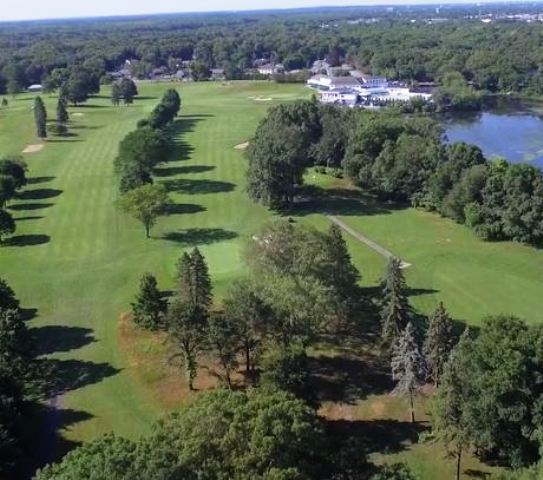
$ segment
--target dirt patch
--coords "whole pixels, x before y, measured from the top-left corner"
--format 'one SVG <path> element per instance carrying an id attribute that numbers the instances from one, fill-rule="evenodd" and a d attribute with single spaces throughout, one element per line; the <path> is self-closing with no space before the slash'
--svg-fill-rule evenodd
<path id="1" fill-rule="evenodd" d="M 234 147 L 237 150 L 246 150 L 248 148 L 249 144 L 249 142 L 246 142 L 239 144 Z"/>
<path id="2" fill-rule="evenodd" d="M 221 370 L 218 365 L 206 358 L 200 358 L 198 373 L 194 383 L 195 392 L 190 392 L 186 384 L 183 369 L 179 362 L 172 360 L 172 352 L 168 346 L 166 334 L 149 332 L 137 328 L 134 324 L 130 313 L 125 313 L 120 316 L 119 329 L 119 335 L 120 349 L 126 359 L 127 369 L 137 380 L 154 402 L 164 410 L 169 411 L 176 409 L 181 404 L 189 400 L 197 393 L 215 388 L 221 384 Z M 238 387 L 242 386 L 244 378 L 241 372 L 232 375 L 233 383 Z"/>
<path id="3" fill-rule="evenodd" d="M 32 144 L 34 145 L 29 145 L 21 152 L 27 154 L 32 153 L 36 153 L 40 151 L 44 148 L 44 144 Z"/>

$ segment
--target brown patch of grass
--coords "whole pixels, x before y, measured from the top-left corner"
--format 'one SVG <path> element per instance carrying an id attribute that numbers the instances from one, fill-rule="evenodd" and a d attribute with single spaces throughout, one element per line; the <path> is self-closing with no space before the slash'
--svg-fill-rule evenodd
<path id="1" fill-rule="evenodd" d="M 126 360 L 127 368 L 134 377 L 140 382 L 151 399 L 165 411 L 173 410 L 199 392 L 209 390 L 217 387 L 223 383 L 223 374 L 219 365 L 207 358 L 200 358 L 198 373 L 194 383 L 195 392 L 191 392 L 187 387 L 182 366 L 178 361 L 172 360 L 172 350 L 167 341 L 167 335 L 162 332 L 150 332 L 137 328 L 133 322 L 131 313 L 125 313 L 120 316 L 119 329 L 120 349 Z M 233 386 L 237 389 L 244 384 L 244 377 L 241 372 L 232 373 Z"/>

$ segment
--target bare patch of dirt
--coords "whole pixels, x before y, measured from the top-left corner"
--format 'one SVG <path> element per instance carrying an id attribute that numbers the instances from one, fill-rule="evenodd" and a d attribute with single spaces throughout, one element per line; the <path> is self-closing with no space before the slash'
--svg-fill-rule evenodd
<path id="1" fill-rule="evenodd" d="M 29 145 L 21 152 L 27 154 L 33 153 L 36 153 L 40 151 L 44 148 L 44 144 L 31 144 L 33 145 Z"/>

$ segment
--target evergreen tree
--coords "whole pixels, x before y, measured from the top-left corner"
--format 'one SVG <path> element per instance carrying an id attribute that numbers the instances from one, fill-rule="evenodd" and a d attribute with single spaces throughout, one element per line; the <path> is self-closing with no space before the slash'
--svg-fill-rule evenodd
<path id="1" fill-rule="evenodd" d="M 212 288 L 208 268 L 204 258 L 198 248 L 194 248 L 190 254 L 184 253 L 177 265 L 177 276 L 180 299 L 194 306 L 201 308 L 203 312 L 208 312 L 212 302 Z"/>
<path id="2" fill-rule="evenodd" d="M 177 352 L 174 357 L 181 357 L 185 371 L 187 383 L 190 390 L 194 389 L 193 384 L 197 374 L 198 360 L 199 353 L 203 350 L 206 338 L 205 333 L 206 319 L 206 315 L 198 306 L 185 302 L 181 299 L 177 298 L 169 307 L 167 321 L 169 336 Z"/>
<path id="3" fill-rule="evenodd" d="M 429 324 L 423 348 L 423 351 L 429 371 L 429 373 L 436 387 L 439 385 L 440 379 L 449 356 L 454 344 L 452 321 L 442 302 L 440 302 L 437 308 L 430 318 Z"/>
<path id="4" fill-rule="evenodd" d="M 425 371 L 424 360 L 421 354 L 415 338 L 413 325 L 410 321 L 394 346 L 391 362 L 392 376 L 393 380 L 397 382 L 394 392 L 401 395 L 405 395 L 409 397 L 410 403 L 411 421 L 415 423 L 414 396 L 424 383 Z"/>
<path id="5" fill-rule="evenodd" d="M 351 257 L 339 226 L 335 224 L 331 224 L 326 241 L 327 241 L 328 253 L 332 269 L 330 273 L 330 283 L 336 290 L 341 301 L 345 303 L 348 309 L 352 308 L 353 304 L 356 300 L 357 286 L 360 279 L 360 274 L 354 265 L 352 264 Z"/>
<path id="6" fill-rule="evenodd" d="M 16 227 L 15 221 L 14 221 L 12 216 L 6 211 L 0 208 L 0 245 L 3 241 L 4 237 L 11 235 L 15 233 Z"/>
<path id="7" fill-rule="evenodd" d="M 470 344 L 469 333 L 466 328 L 457 345 L 450 354 L 450 358 L 445 367 L 439 391 L 433 405 L 433 432 L 436 438 L 444 443 L 450 455 L 456 459 L 456 480 L 460 480 L 462 453 L 471 444 L 470 425 L 469 417 L 465 411 L 465 406 L 468 405 L 470 396 L 468 384 L 465 377 L 470 375 L 469 367 L 463 363 L 461 357 Z"/>
<path id="8" fill-rule="evenodd" d="M 67 123 L 69 119 L 69 115 L 67 109 L 67 101 L 63 96 L 59 96 L 57 104 L 56 119 L 58 124 L 63 124 Z"/>
<path id="9" fill-rule="evenodd" d="M 132 307 L 134 315 L 134 320 L 137 325 L 145 329 L 152 330 L 158 330 L 162 325 L 162 318 L 166 311 L 167 307 L 167 303 L 163 298 L 157 286 L 157 279 L 152 275 L 147 273 L 142 276 L 140 283 L 140 290 Z"/>
<path id="10" fill-rule="evenodd" d="M 381 315 L 382 323 L 382 334 L 383 340 L 393 344 L 405 327 L 409 320 L 410 310 L 406 292 L 406 282 L 401 267 L 401 260 L 394 257 L 389 260 L 387 268 L 384 288 L 383 292 L 384 298 Z"/>
<path id="11" fill-rule="evenodd" d="M 112 86 L 111 91 L 111 101 L 114 106 L 119 106 L 120 102 L 122 96 L 121 89 L 118 83 L 114 83 Z"/>
<path id="12" fill-rule="evenodd" d="M 34 105 L 34 115 L 36 127 L 36 133 L 39 139 L 43 139 L 47 137 L 47 129 L 46 125 L 47 117 L 45 106 L 42 99 L 39 96 L 35 98 Z"/>
<path id="13" fill-rule="evenodd" d="M 18 310 L 20 305 L 19 301 L 16 297 L 14 291 L 4 279 L 0 278 L 0 310 Z"/>

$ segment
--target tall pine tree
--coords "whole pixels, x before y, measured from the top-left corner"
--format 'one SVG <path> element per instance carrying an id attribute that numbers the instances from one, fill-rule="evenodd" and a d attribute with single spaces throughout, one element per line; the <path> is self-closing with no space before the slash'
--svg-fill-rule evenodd
<path id="1" fill-rule="evenodd" d="M 162 295 L 157 286 L 157 279 L 152 275 L 147 273 L 142 276 L 140 283 L 140 290 L 135 301 L 132 305 L 135 323 L 142 328 L 150 330 L 158 330 L 162 325 L 163 316 L 166 312 L 167 307 L 167 303 L 162 297 Z"/>
<path id="2" fill-rule="evenodd" d="M 328 232 L 327 241 L 328 251 L 332 266 L 330 277 L 331 283 L 334 287 L 343 301 L 348 302 L 351 307 L 357 292 L 357 285 L 360 278 L 360 274 L 353 264 L 345 241 L 340 228 L 337 224 L 332 224 Z"/>
<path id="3" fill-rule="evenodd" d="M 438 386 L 451 351 L 454 345 L 453 328 L 452 321 L 442 302 L 440 302 L 437 308 L 430 318 L 429 324 L 424 343 L 423 349 L 430 375 L 435 386 Z"/>
<path id="4" fill-rule="evenodd" d="M 59 96 L 57 104 L 56 117 L 57 123 L 59 124 L 63 124 L 67 123 L 69 119 L 69 115 L 67 109 L 67 101 L 64 96 Z"/>
<path id="5" fill-rule="evenodd" d="M 47 129 L 46 125 L 47 117 L 45 106 L 42 99 L 39 96 L 35 98 L 34 105 L 34 116 L 36 127 L 36 133 L 38 138 L 43 139 L 47 137 Z"/>
<path id="6" fill-rule="evenodd" d="M 382 327 L 382 336 L 384 341 L 392 344 L 399 336 L 404 329 L 409 320 L 410 314 L 410 309 L 406 292 L 406 282 L 401 267 L 401 260 L 394 257 L 390 259 L 387 267 L 383 293 L 384 299 L 381 313 Z"/>
<path id="7" fill-rule="evenodd" d="M 392 376 L 397 383 L 393 393 L 409 396 L 410 406 L 411 421 L 415 423 L 414 396 L 424 383 L 425 373 L 424 359 L 420 352 L 419 347 L 415 339 L 414 328 L 410 321 L 394 346 L 391 362 Z"/>
<path id="8" fill-rule="evenodd" d="M 208 268 L 204 258 L 198 248 L 195 248 L 189 255 L 185 252 L 179 261 L 177 267 L 177 276 L 179 292 L 180 297 L 184 302 L 202 309 L 202 311 L 207 313 L 212 302 L 212 288 Z"/>

